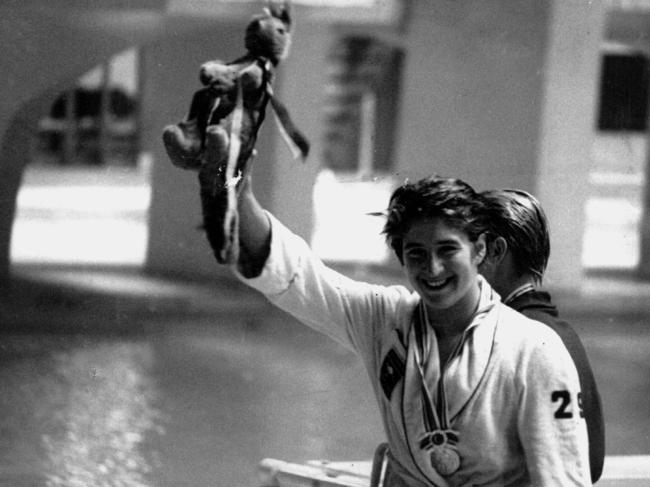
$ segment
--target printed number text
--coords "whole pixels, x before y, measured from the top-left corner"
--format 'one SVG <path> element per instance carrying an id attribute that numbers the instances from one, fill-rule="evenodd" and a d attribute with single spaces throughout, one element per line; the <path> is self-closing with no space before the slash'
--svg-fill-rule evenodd
<path id="1" fill-rule="evenodd" d="M 554 403 L 559 401 L 559 405 L 553 416 L 557 419 L 568 419 L 573 418 L 573 412 L 571 409 L 571 393 L 567 390 L 558 390 L 552 392 L 551 399 Z M 576 401 L 578 412 L 580 417 L 584 417 L 582 392 L 577 392 Z"/>

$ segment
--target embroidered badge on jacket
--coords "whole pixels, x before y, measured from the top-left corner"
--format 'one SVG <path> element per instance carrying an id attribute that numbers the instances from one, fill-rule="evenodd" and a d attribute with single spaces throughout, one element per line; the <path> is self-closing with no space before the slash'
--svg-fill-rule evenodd
<path id="1" fill-rule="evenodd" d="M 393 390 L 400 380 L 404 377 L 405 371 L 405 362 L 399 356 L 395 350 L 392 347 L 383 360 L 380 370 L 380 382 L 386 398 L 390 401 Z"/>

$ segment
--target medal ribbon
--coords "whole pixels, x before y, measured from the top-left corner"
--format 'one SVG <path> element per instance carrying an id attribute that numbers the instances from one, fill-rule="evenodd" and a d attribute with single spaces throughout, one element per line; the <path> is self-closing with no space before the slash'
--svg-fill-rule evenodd
<path id="1" fill-rule="evenodd" d="M 424 415 L 426 427 L 429 431 L 442 430 L 449 430 L 448 408 L 444 385 L 444 372 L 446 364 L 442 364 L 437 386 L 438 398 L 437 408 L 434 403 L 425 376 L 424 368 L 425 362 L 424 357 L 430 357 L 429 345 L 431 341 L 427 339 L 428 331 L 426 325 L 427 321 L 425 315 L 424 305 L 421 304 L 416 336 L 418 343 L 415 349 L 415 356 L 424 398 Z M 464 339 L 461 338 L 460 342 L 456 346 L 454 350 L 447 360 L 448 363 L 458 352 Z M 457 441 L 457 434 L 452 434 L 449 439 Z"/>
<path id="2" fill-rule="evenodd" d="M 438 473 L 444 476 L 451 475 L 459 469 L 461 461 L 455 445 L 458 441 L 458 433 L 449 428 L 448 408 L 444 385 L 444 373 L 445 367 L 453 357 L 457 355 L 463 342 L 464 334 L 448 358 L 446 363 L 441 366 L 438 376 L 438 395 L 437 408 L 435 406 L 427 384 L 424 370 L 425 364 L 424 358 L 430 357 L 429 345 L 431 340 L 426 336 L 429 332 L 429 326 L 426 317 L 426 311 L 423 304 L 421 304 L 420 315 L 416 326 L 415 360 L 421 383 L 422 395 L 424 399 L 423 404 L 423 413 L 426 432 L 419 439 L 419 448 L 429 453 L 431 465 Z M 422 357 L 419 355 L 422 350 Z"/>

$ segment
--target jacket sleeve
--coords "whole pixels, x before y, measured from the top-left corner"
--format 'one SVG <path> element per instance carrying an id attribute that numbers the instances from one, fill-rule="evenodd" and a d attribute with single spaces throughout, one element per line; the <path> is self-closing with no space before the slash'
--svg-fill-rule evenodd
<path id="1" fill-rule="evenodd" d="M 518 429 L 532 483 L 536 486 L 580 486 L 591 485 L 589 468 L 587 431 L 582 406 L 582 397 L 576 368 L 565 346 L 557 335 L 549 331 L 545 331 L 533 339 L 525 350 L 521 371 L 520 407 L 518 419 Z"/>
<path id="2" fill-rule="evenodd" d="M 260 275 L 249 280 L 234 271 L 243 282 L 263 293 L 273 304 L 294 316 L 301 322 L 353 350 L 370 352 L 374 347 L 380 328 L 395 319 L 401 307 L 412 298 L 410 292 L 402 286 L 381 286 L 353 280 L 326 266 L 311 250 L 304 240 L 290 231 L 269 213 L 272 231 L 270 254 Z"/>

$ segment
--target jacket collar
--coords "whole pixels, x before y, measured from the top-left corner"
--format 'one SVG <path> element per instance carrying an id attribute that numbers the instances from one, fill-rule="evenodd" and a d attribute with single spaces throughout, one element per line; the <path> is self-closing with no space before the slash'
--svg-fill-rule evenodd
<path id="1" fill-rule="evenodd" d="M 545 312 L 552 316 L 557 317 L 559 313 L 556 307 L 552 302 L 550 296 L 547 292 L 533 289 L 518 295 L 506 303 L 510 307 L 520 312 L 527 310 L 535 310 Z"/>

